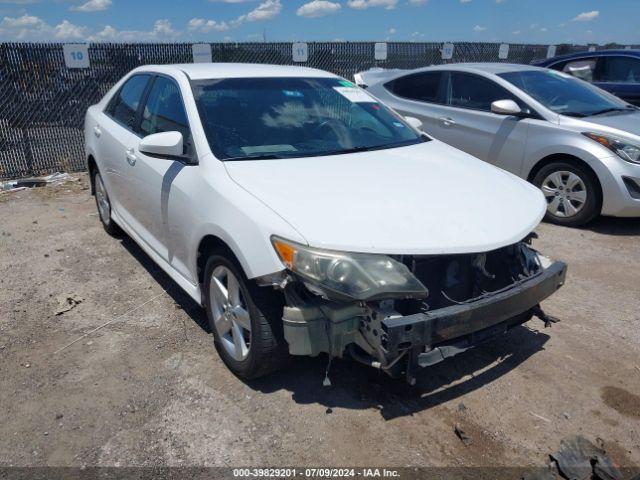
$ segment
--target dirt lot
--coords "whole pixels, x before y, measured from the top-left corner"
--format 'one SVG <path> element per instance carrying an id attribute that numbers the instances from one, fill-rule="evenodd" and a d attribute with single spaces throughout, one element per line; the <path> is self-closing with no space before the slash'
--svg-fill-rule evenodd
<path id="1" fill-rule="evenodd" d="M 543 465 L 567 435 L 580 434 L 604 444 L 608 454 L 621 466 L 640 466 L 640 220 L 601 219 L 584 231 L 541 224 L 535 247 L 569 264 L 568 284 L 543 306 L 562 321 L 548 330 L 535 320 L 500 339 L 427 370 L 414 388 L 352 362 L 339 361 L 331 368 L 332 388 L 321 387 L 327 358 L 299 358 L 288 371 L 245 385 L 226 369 L 215 352 L 204 314 L 130 239 L 113 240 L 101 229 L 84 175 L 79 182 L 0 195 L 0 406 L 0 465 L 32 466 L 129 465 L 209 465 L 240 466 L 301 465 L 420 466 Z M 75 308 L 55 316 L 59 295 L 74 295 L 83 299 Z M 453 434 L 457 423 L 474 441 L 467 447 Z"/>

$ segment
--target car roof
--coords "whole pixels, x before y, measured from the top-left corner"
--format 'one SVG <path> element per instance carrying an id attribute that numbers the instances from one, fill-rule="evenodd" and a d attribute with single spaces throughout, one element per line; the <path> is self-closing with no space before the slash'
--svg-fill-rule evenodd
<path id="1" fill-rule="evenodd" d="M 421 68 L 410 71 L 413 72 L 434 70 L 450 70 L 470 72 L 482 72 L 492 74 L 497 74 L 511 72 L 537 70 L 541 70 L 540 67 L 529 65 L 505 63 L 455 63 L 451 64 L 446 64 Z"/>
<path id="2" fill-rule="evenodd" d="M 617 49 L 613 50 L 608 50 L 584 51 L 562 55 L 557 56 L 537 62 L 535 63 L 541 65 L 546 65 L 560 61 L 588 57 L 597 57 L 616 56 L 623 55 L 636 57 L 640 57 L 640 50 L 624 49 Z"/>
<path id="3" fill-rule="evenodd" d="M 135 71 L 149 71 L 168 74 L 178 74 L 181 72 L 185 74 L 192 80 L 197 80 L 227 78 L 293 77 L 316 77 L 334 78 L 338 76 L 322 70 L 304 67 L 263 64 L 239 63 L 197 63 L 193 64 L 149 65 L 138 67 Z"/>

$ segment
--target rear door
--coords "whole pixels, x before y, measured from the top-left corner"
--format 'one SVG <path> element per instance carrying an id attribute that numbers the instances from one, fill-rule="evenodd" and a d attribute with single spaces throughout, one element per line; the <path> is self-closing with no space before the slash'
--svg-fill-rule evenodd
<path id="1" fill-rule="evenodd" d="M 470 154 L 519 175 L 526 145 L 529 120 L 522 118 L 491 113 L 491 105 L 494 101 L 508 99 L 515 101 L 525 111 L 529 107 L 513 94 L 489 78 L 471 73 L 452 71 L 448 74 L 446 81 L 445 105 L 441 107 L 441 115 L 434 136 Z"/>
<path id="2" fill-rule="evenodd" d="M 128 147 L 139 138 L 135 131 L 135 127 L 141 101 L 151 78 L 150 74 L 140 74 L 131 76 L 113 97 L 107 106 L 101 120 L 94 129 L 94 134 L 98 137 L 96 141 L 100 163 L 103 169 L 103 177 L 113 206 L 116 212 L 126 223 L 131 224 L 131 212 L 135 204 L 135 192 L 130 190 L 128 177 L 130 173 L 131 159 L 127 152 Z"/>
<path id="3" fill-rule="evenodd" d="M 640 106 L 640 58 L 629 56 L 620 55 L 618 56 L 605 56 L 600 59 L 601 64 L 598 68 L 596 74 L 595 84 L 600 87 L 635 105 Z"/>
<path id="4" fill-rule="evenodd" d="M 385 102 L 401 114 L 418 118 L 423 122 L 423 130 L 437 138 L 436 132 L 438 125 L 438 119 L 441 115 L 440 106 L 444 100 L 443 79 L 444 75 L 442 71 L 429 71 L 403 76 L 386 83 L 384 87 L 390 95 L 385 95 Z"/>

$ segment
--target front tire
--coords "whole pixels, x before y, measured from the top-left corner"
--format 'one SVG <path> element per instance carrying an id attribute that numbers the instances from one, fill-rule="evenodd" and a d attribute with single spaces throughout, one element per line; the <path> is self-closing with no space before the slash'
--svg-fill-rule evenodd
<path id="1" fill-rule="evenodd" d="M 275 292 L 259 287 L 248 280 L 234 256 L 228 251 L 220 251 L 212 254 L 207 261 L 204 274 L 204 295 L 206 312 L 213 334 L 216 348 L 225 365 L 236 375 L 245 380 L 257 378 L 282 368 L 289 358 L 287 348 L 282 333 L 282 317 L 283 301 Z"/>
<path id="2" fill-rule="evenodd" d="M 541 189 L 547 201 L 547 207 L 546 220 L 555 224 L 571 227 L 575 227 L 585 225 L 599 215 L 601 207 L 601 197 L 597 179 L 593 173 L 582 166 L 567 162 L 553 162 L 541 168 L 534 177 L 533 182 L 537 187 Z"/>
<path id="3" fill-rule="evenodd" d="M 106 232 L 111 236 L 118 237 L 123 233 L 119 226 L 115 223 L 111 217 L 111 203 L 102 179 L 101 175 L 96 168 L 93 172 L 93 183 L 95 191 L 95 198 L 100 220 Z"/>

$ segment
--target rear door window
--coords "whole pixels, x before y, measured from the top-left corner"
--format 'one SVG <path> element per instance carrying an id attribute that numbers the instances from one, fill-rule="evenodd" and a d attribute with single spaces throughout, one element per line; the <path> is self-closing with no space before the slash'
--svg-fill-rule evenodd
<path id="1" fill-rule="evenodd" d="M 486 111 L 491 111 L 491 105 L 494 101 L 508 99 L 512 100 L 522 106 L 522 102 L 504 88 L 492 81 L 486 78 L 477 75 L 459 72 L 451 72 L 450 79 L 447 90 L 447 97 L 449 106 Z"/>
<path id="2" fill-rule="evenodd" d="M 441 103 L 440 86 L 443 72 L 425 72 L 401 77 L 385 84 L 386 88 L 399 97 L 425 102 L 434 103 Z"/>
<path id="3" fill-rule="evenodd" d="M 143 74 L 133 76 L 123 85 L 110 102 L 105 112 L 115 120 L 130 130 L 134 130 L 137 111 L 143 94 L 151 75 Z"/>
<path id="4" fill-rule="evenodd" d="M 593 82 L 595 79 L 595 75 L 597 63 L 597 58 L 584 58 L 566 62 L 562 66 L 561 72 L 562 71 L 582 80 Z M 560 69 L 553 67 L 556 69 Z"/>
<path id="5" fill-rule="evenodd" d="M 596 81 L 612 83 L 640 83 L 640 59 L 626 56 L 614 56 L 612 57 L 606 57 L 602 59 L 603 65 L 602 64 L 601 75 Z"/>

